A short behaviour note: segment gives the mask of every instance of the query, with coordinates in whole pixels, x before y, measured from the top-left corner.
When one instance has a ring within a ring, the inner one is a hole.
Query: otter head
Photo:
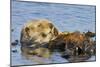
[[[43,45],[46,44],[51,40],[56,39],[54,38],[58,35],[58,31],[51,22],[52,21],[50,21],[43,19],[41,20],[33,20],[27,23],[22,30],[21,34],[21,43],[24,44],[22,42],[25,42],[28,47],[28,45],[35,46],[35,44]]]

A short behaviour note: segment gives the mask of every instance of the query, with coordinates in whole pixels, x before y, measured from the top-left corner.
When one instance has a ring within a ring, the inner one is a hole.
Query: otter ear
[[[53,28],[53,24],[51,23],[49,23],[50,28],[52,29]]]
[[[27,27],[26,26],[25,31],[27,36],[29,36],[29,28]]]
[[[28,32],[29,30],[29,28],[27,26],[25,29],[25,32]]]
[[[57,36],[59,34],[57,29],[56,29],[52,23],[49,24],[51,31],[51,33],[54,35],[52,36]]]
[[[58,34],[58,30],[54,27],[53,26],[51,31],[54,36],[57,36]]]

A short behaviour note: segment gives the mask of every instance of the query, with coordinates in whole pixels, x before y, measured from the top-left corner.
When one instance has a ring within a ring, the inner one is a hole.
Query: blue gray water
[[[24,24],[28,21],[34,19],[47,19],[53,22],[53,23],[57,28],[58,29],[61,31],[67,31],[71,32],[76,31],[87,32],[88,30],[94,32],[95,32],[95,22],[96,24],[95,17],[95,6],[91,5],[76,5],[64,4],[46,3],[30,2],[26,2],[12,1],[11,18],[12,16],[11,22],[12,20],[11,25],[11,29],[15,29],[14,30],[11,34],[11,42],[12,42],[17,39],[19,40],[20,38],[20,32]],[[28,60],[19,53],[21,53],[20,50],[20,45],[19,45],[15,47],[11,47],[13,51],[14,49],[18,50],[18,52],[16,53],[11,53],[11,58],[12,64],[10,65],[25,65],[34,64],[38,64],[37,62],[30,60]],[[49,62],[46,63],[56,63],[69,62],[63,58],[61,58],[59,53],[55,53],[52,57],[52,59],[44,59]],[[89,59],[94,60],[95,60],[95,57],[93,57]],[[58,56],[58,57],[56,56],[57,54]]]

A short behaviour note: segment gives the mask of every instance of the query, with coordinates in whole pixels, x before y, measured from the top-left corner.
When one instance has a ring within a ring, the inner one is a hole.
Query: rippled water
[[[92,6],[88,5],[76,5],[64,4],[50,3],[46,3],[30,2],[26,2],[12,1],[11,18],[12,16],[11,22],[12,20],[11,25],[11,29],[15,29],[14,30],[11,34],[11,42],[12,42],[17,39],[19,40],[20,38],[20,32],[24,24],[28,21],[34,19],[46,19],[51,20],[56,27],[61,31],[71,31],[69,32],[76,31],[87,32],[88,30],[94,32],[95,32],[95,6],[91,5]],[[20,48],[20,43],[19,45],[15,47],[11,47],[12,49],[10,50],[16,50],[14,49],[19,50],[15,53],[11,52],[11,61],[12,61],[11,65],[25,65],[38,64],[40,64],[32,60],[27,59],[23,56],[21,55]],[[44,62],[46,61],[48,63],[56,63],[69,62],[66,59],[62,58],[61,58],[59,53],[54,53],[56,54],[53,54],[51,59],[45,59]],[[95,60],[95,56],[93,56],[93,57],[89,59],[91,60]]]

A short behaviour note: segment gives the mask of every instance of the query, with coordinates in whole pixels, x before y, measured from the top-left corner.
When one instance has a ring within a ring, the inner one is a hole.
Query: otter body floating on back
[[[51,44],[50,49],[55,50],[53,49],[57,49],[61,51],[62,52],[63,52],[62,56],[64,57],[68,57],[66,58],[70,60],[69,61],[73,60],[73,62],[76,58],[77,61],[84,61],[86,59],[90,58],[92,54],[93,55],[95,52],[95,41],[94,41],[90,38],[92,37],[88,35],[88,36],[83,33],[81,33],[78,31],[70,33],[68,31],[67,35],[66,33],[62,33],[58,35],[56,39],[51,42]]]

